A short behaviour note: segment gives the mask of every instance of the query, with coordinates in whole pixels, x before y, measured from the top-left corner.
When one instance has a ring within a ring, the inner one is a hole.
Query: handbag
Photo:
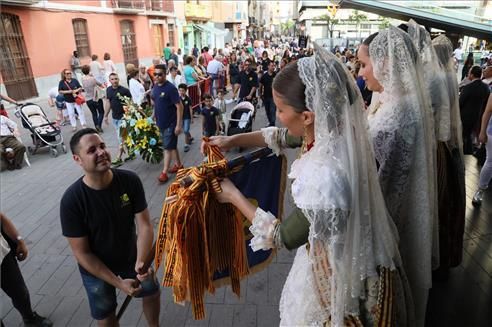
[[[86,102],[85,97],[79,94],[76,96],[75,97],[75,102],[79,105],[81,105],[85,103]]]
[[[85,97],[81,94],[80,93],[78,94],[74,97],[75,101],[76,104],[81,105],[85,103],[86,101]],[[65,82],[66,85],[71,91],[72,89],[66,81]]]

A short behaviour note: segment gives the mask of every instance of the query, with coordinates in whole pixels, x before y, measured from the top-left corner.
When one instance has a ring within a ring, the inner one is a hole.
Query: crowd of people
[[[127,87],[123,86],[108,53],[102,65],[93,54],[91,65],[81,66],[75,51],[71,69],[64,69],[58,87],[50,91],[50,104],[57,108],[57,119],[60,125],[68,119],[74,133],[69,144],[75,161],[85,174],[67,189],[61,201],[60,214],[63,234],[67,239],[79,266],[92,317],[101,325],[117,326],[115,288],[131,296],[143,297],[143,310],[149,326],[158,326],[160,290],[152,269],[144,270],[143,263],[152,246],[153,235],[143,186],[136,173],[116,168],[136,156],[127,150],[119,132],[125,108],[121,96],[126,96],[139,106],[152,108],[164,149],[163,169],[157,179],[164,184],[183,167],[178,146],[179,134],[184,133],[184,151],[188,153],[194,140],[190,127],[195,118],[201,117],[202,135],[222,150],[260,146],[270,148],[278,155],[288,148],[301,148],[300,155],[292,165],[290,173],[295,210],[284,221],[255,206],[227,179],[221,181],[222,192],[215,194],[219,201],[233,204],[252,223],[252,250],[276,248],[298,249],[279,304],[281,325],[295,326],[331,324],[365,326],[377,325],[424,326],[428,294],[434,280],[446,279],[450,269],[459,265],[462,259],[465,211],[464,154],[472,154],[481,143],[486,145],[487,155],[473,203],[480,204],[492,176],[492,143],[487,141],[492,135],[492,56],[476,66],[472,55],[463,63],[463,80],[458,82],[456,66],[462,56],[444,35],[432,39],[426,29],[412,21],[397,27],[390,27],[370,36],[356,49],[337,47],[330,49],[316,45],[308,49],[298,48],[296,44],[276,44],[268,40],[226,45],[223,49],[193,48],[188,55],[166,46],[150,67],[126,65]],[[227,93],[231,93],[229,102],[247,102],[264,107],[268,125],[258,131],[227,136]],[[110,112],[120,148],[114,161],[102,137],[104,121],[108,125]],[[82,94],[92,114],[94,128],[88,128],[79,98]],[[4,135],[4,127],[15,130],[15,126],[1,116],[2,140],[15,135]],[[45,321],[29,308],[23,318]],[[8,239],[19,239],[15,228]],[[82,74],[79,81],[74,75],[79,68]],[[16,154],[14,168],[18,164],[20,151]],[[28,251],[21,248],[17,258]],[[77,131],[77,119],[83,128]],[[283,127],[277,127],[277,118]]]

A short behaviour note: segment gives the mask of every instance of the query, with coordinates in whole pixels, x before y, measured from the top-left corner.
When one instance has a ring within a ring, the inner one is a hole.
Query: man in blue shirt
[[[183,106],[177,89],[173,84],[166,80],[166,69],[165,65],[156,65],[154,74],[156,83],[152,90],[151,97],[154,107],[154,115],[157,125],[160,129],[164,150],[164,163],[163,170],[158,178],[159,182],[164,183],[169,179],[167,173],[176,173],[179,169],[183,168],[177,148],[178,135],[182,132],[182,128]],[[171,160],[174,160],[174,166],[170,169]]]
[[[121,137],[120,133],[120,129],[124,113],[123,100],[119,97],[125,97],[132,98],[130,91],[126,88],[120,85],[119,84],[119,76],[115,73],[110,73],[109,78],[111,84],[106,91],[106,95],[110,105],[106,107],[104,115],[104,120],[107,126],[109,125],[108,116],[110,111],[112,111],[112,117],[113,125],[116,131],[119,144],[119,152],[117,158],[111,163],[115,166],[119,166],[123,163],[122,156],[125,151],[124,148],[124,143]],[[134,159],[135,155],[128,153],[128,158],[124,161]]]

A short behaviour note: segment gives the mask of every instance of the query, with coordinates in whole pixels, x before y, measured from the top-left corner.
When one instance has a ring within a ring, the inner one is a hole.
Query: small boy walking
[[[213,106],[217,108],[219,111],[221,115],[219,116],[219,120],[222,132],[225,133],[227,124],[226,109],[226,102],[224,98],[224,92],[222,89],[218,89],[217,92],[217,96],[213,104]]]
[[[204,106],[201,111],[202,118],[202,122],[203,136],[209,137],[212,136],[217,135],[217,130],[221,131],[220,130],[220,126],[219,119],[220,114],[219,110],[212,105],[213,101],[211,94],[206,94],[203,96],[204,100]]]
[[[183,84],[179,84],[178,89],[183,107],[183,130],[185,137],[185,141],[184,152],[188,152],[190,148],[193,138],[190,133],[190,127],[193,122],[193,113],[191,108],[192,100],[187,94],[188,87],[187,84],[181,83]]]

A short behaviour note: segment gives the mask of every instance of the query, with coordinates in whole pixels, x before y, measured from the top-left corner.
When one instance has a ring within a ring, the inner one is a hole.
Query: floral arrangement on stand
[[[163,152],[162,143],[160,137],[160,132],[152,117],[152,110],[150,107],[142,108],[137,105],[129,97],[121,97],[121,99],[124,103],[125,110],[120,128],[120,134],[124,143],[127,146],[129,153],[133,153],[136,155],[140,155],[144,161],[155,164],[160,163],[163,158]]]

